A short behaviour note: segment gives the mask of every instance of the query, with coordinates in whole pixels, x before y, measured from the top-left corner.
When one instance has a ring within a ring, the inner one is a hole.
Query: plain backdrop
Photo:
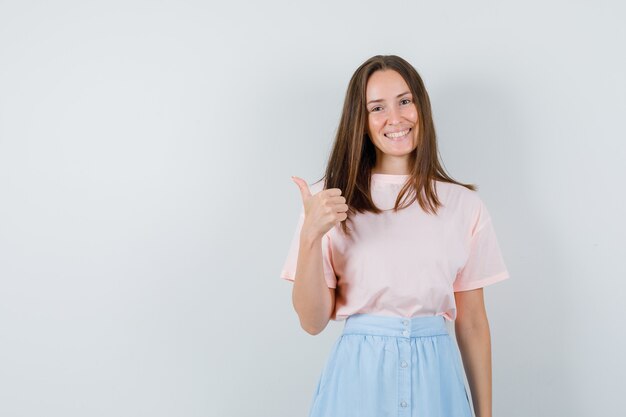
[[[350,76],[363,61],[376,54],[398,54],[416,66],[430,94],[441,155],[447,171],[459,181],[475,183],[491,214],[511,279],[484,289],[492,335],[494,417],[617,415],[623,411],[625,284],[626,81],[625,32],[626,7],[619,1],[264,1],[124,1],[0,1],[0,415],[9,417],[184,416],[306,416],[321,369],[343,323],[333,322],[317,337],[302,331],[291,303],[291,283],[279,277],[302,202],[291,174],[312,182],[322,177]]]

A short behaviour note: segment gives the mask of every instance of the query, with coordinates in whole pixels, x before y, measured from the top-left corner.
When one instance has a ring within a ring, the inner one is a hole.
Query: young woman
[[[349,83],[340,123],[324,177],[310,188],[304,180],[293,177],[300,190],[304,206],[280,277],[294,282],[292,301],[303,329],[311,334],[319,334],[331,320],[345,320],[343,333],[335,343],[320,377],[310,410],[309,417],[380,417],[385,416],[464,417],[473,415],[464,382],[463,368],[467,376],[476,417],[491,417],[491,364],[490,333],[483,300],[483,287],[509,278],[489,214],[474,185],[459,183],[446,174],[439,160],[429,98],[421,78],[413,67],[399,56],[378,56],[368,59],[356,70]],[[444,321],[453,321],[462,360],[462,365]]]

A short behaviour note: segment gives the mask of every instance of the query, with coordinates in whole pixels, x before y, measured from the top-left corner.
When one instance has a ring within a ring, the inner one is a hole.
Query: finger
[[[344,221],[347,219],[347,215],[346,213],[342,213],[337,217],[339,218],[335,221],[335,225],[338,226]]]
[[[346,203],[346,201],[345,197],[341,196],[337,196],[333,197],[329,197],[325,200],[328,202],[332,204],[339,204]]]
[[[291,177],[296,184],[299,188],[301,193],[302,199],[304,200],[312,195],[306,181],[298,177],[294,176]]]
[[[328,196],[332,197],[336,196],[340,196],[342,193],[341,189],[337,188],[330,188],[322,191]]]
[[[334,208],[335,212],[339,213],[343,213],[347,212],[349,208],[347,204],[338,204],[334,206]]]

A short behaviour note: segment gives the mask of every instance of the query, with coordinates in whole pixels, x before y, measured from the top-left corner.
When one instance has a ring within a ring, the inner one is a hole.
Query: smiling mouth
[[[400,132],[389,133],[385,133],[384,136],[391,140],[396,141],[404,139],[408,136],[409,132],[411,132],[412,128],[410,128]]]

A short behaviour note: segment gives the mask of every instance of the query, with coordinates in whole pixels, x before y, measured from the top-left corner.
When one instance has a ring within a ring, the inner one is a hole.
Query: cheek
[[[373,133],[379,132],[377,131],[380,130],[381,124],[381,120],[375,116],[370,115],[368,119],[368,124],[369,130]]]
[[[418,113],[416,108],[414,106],[410,111],[407,118],[412,121],[416,123],[417,123],[418,119]]]

